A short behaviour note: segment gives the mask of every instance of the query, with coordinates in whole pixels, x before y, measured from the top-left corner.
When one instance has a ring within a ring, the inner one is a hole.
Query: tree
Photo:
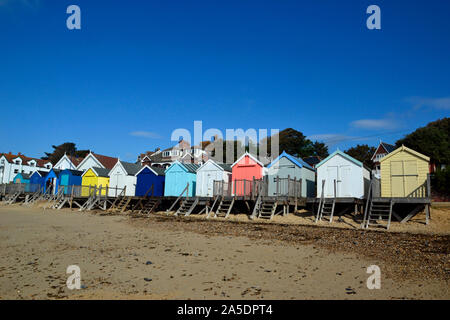
[[[450,164],[450,118],[444,118],[430,123],[424,127],[419,128],[396,142],[396,146],[399,147],[403,145],[430,157],[432,162],[439,164]]]
[[[53,152],[45,152],[46,155],[40,159],[48,160],[54,165],[62,158],[64,154],[66,154],[70,156],[81,157],[85,157],[89,152],[89,150],[77,150],[75,143],[69,142],[67,142],[57,146],[53,145],[52,144]]]
[[[370,168],[372,168],[373,162],[372,164],[371,158],[377,149],[374,147],[369,147],[367,144],[361,145],[358,144],[357,146],[349,148],[349,149],[345,151],[345,153],[356,159],[360,161]]]
[[[280,153],[284,151],[289,154],[301,158],[312,156],[318,156],[323,158],[328,156],[328,147],[323,143],[317,142],[313,142],[305,137],[303,133],[292,128],[288,128],[283,130],[278,133],[279,145],[279,151]],[[271,144],[273,137],[269,137],[265,143],[267,143],[267,150],[270,154],[271,148]]]

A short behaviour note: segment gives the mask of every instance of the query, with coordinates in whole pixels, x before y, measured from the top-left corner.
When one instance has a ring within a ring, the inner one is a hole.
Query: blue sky
[[[203,120],[203,128],[283,129],[291,126],[312,138],[330,143],[330,151],[362,143],[376,145],[380,139],[390,143],[426,123],[450,115],[450,1],[338,1],[332,0],[310,1],[168,1],[0,0],[0,151],[22,152],[30,156],[41,156],[55,144],[72,141],[80,148],[133,161],[140,152],[173,145],[169,138],[173,130],[179,128],[193,129],[193,120]],[[68,30],[66,9],[71,3],[81,7],[81,30]],[[366,8],[374,3],[381,8],[381,30],[368,30]]]

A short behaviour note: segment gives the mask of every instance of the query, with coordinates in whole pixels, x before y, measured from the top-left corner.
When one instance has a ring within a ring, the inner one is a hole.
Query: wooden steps
[[[126,196],[122,196],[118,201],[116,200],[113,204],[108,210],[110,212],[122,213],[127,210],[129,204],[132,198],[133,197]]]
[[[275,200],[268,199],[266,200],[262,200],[258,213],[258,218],[267,219],[272,219],[275,214],[276,209],[279,203]]]
[[[218,207],[214,214],[214,217],[222,217],[227,218],[229,215],[233,207],[235,200],[234,198],[227,198],[221,197],[221,199]]]
[[[322,204],[322,206],[320,212],[319,220],[322,220],[322,218],[328,218],[329,222],[332,223],[335,207],[336,202],[335,198],[324,198]]]
[[[370,206],[368,214],[366,221],[365,228],[367,228],[370,226],[384,227],[389,230],[392,214],[393,201],[390,199],[383,200],[379,200],[373,200],[370,202]]]
[[[199,199],[197,198],[185,198],[182,202],[181,206],[178,209],[175,213],[175,217],[176,216],[180,215],[189,216],[197,205],[199,201]]]
[[[154,199],[150,198],[150,200],[149,198],[138,212],[138,214],[142,214],[147,215],[151,213],[160,205],[161,201],[160,199]]]

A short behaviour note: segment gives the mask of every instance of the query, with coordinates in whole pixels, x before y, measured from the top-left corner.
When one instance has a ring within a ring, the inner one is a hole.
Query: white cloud
[[[158,139],[163,138],[158,134],[153,132],[147,131],[134,131],[130,133],[131,136],[147,138],[154,139]]]
[[[450,110],[450,97],[437,98],[415,97],[411,97],[405,100],[413,105],[415,109],[423,108],[424,107],[428,107],[436,109],[446,110]]]
[[[356,128],[363,129],[373,130],[374,129],[378,130],[389,129],[393,129],[399,126],[398,125],[393,119],[362,119],[351,122],[351,126]]]
[[[329,147],[338,144],[342,142],[349,141],[361,140],[363,138],[356,136],[352,136],[341,134],[317,134],[315,135],[311,135],[306,138],[313,141],[319,141],[324,143]]]

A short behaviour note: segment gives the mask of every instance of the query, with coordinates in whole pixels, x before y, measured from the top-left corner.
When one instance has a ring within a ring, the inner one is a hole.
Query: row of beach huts
[[[202,164],[186,163],[176,161],[166,168],[126,162],[119,159],[96,154],[91,152],[83,160],[64,155],[58,163],[47,172],[37,170],[29,174],[20,172],[14,177],[14,184],[29,186],[28,192],[67,196],[74,198],[91,198],[84,207],[95,202],[95,197],[103,197],[104,210],[109,203],[112,207],[119,205],[125,209],[132,199],[140,199],[139,204],[143,209],[142,199],[161,198],[155,202],[149,202],[153,209],[165,199],[177,198],[176,203],[180,199],[178,212],[190,214],[198,203],[203,203],[211,211],[218,202],[218,211],[226,207],[228,216],[236,199],[244,202],[252,215],[273,217],[278,206],[283,205],[284,212],[289,212],[289,206],[310,203],[317,212],[316,221],[328,215],[332,221],[334,212],[340,205],[348,209],[355,205],[355,212],[364,210],[364,222],[368,226],[371,220],[386,218],[389,226],[392,215],[399,221],[406,221],[422,210],[426,210],[428,223],[430,199],[429,158],[405,146],[401,146],[388,152],[379,159],[379,177],[375,176],[372,171],[361,162],[338,149],[313,167],[301,159],[283,152],[266,166],[250,153],[244,153],[232,164],[218,163],[211,159]],[[407,213],[403,216],[395,210],[394,205],[406,205]]]

